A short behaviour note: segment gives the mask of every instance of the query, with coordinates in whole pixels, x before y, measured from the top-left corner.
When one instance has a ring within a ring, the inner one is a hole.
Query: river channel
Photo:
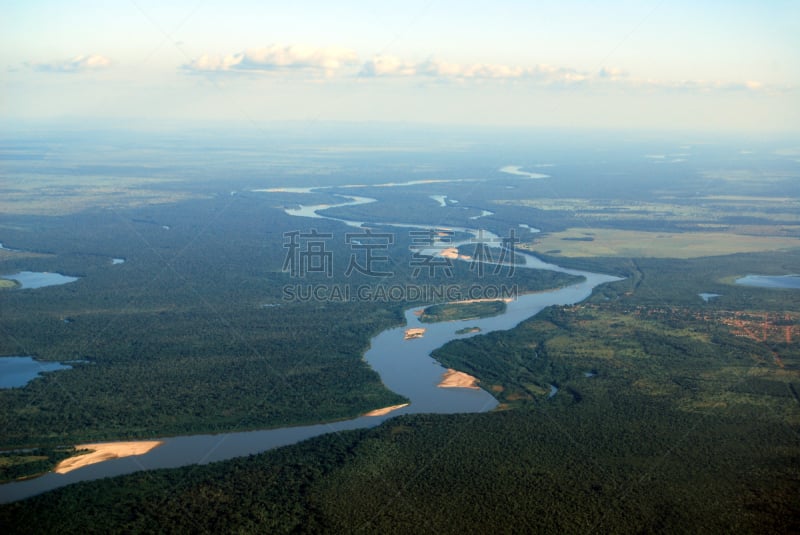
[[[486,318],[437,323],[420,323],[415,313],[420,307],[405,311],[406,325],[385,330],[373,338],[364,357],[388,388],[408,398],[411,402],[408,406],[381,416],[364,416],[354,419],[313,425],[211,435],[198,435],[162,438],[163,444],[142,455],[114,459],[86,466],[65,474],[49,473],[34,479],[0,485],[0,503],[11,502],[76,482],[92,480],[140,471],[209,463],[257,453],[328,433],[376,426],[386,420],[401,414],[424,413],[467,413],[489,411],[498,403],[486,390],[465,388],[441,388],[437,386],[446,370],[430,357],[431,352],[449,341],[500,330],[509,330],[549,305],[566,305],[579,302],[587,298],[597,285],[621,279],[612,276],[566,269],[517,252],[525,258],[525,264],[515,267],[551,270],[585,277],[582,282],[555,290],[523,295],[508,303],[504,314]],[[311,217],[325,217],[318,212],[331,207],[374,202],[367,198],[341,195],[345,201],[339,205],[305,206],[285,210],[292,215]],[[423,326],[426,330],[421,338],[404,340],[405,329]],[[479,327],[480,333],[455,334],[466,327]],[[360,223],[335,219],[359,227]],[[470,232],[478,232],[468,229],[457,229]]]

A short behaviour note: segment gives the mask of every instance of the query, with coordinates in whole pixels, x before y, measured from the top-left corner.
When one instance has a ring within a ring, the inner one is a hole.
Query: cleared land
[[[104,207],[118,209],[126,207],[173,203],[189,199],[202,198],[208,196],[188,191],[172,191],[160,188],[163,184],[172,181],[174,177],[135,176],[116,174],[94,174],[91,166],[82,173],[39,169],[34,167],[25,171],[9,168],[7,174],[7,180],[0,187],[0,213],[7,214],[65,215],[91,208]]]
[[[800,247],[800,239],[788,237],[736,234],[724,232],[695,232],[675,233],[589,228],[573,228],[554,233],[538,238],[531,243],[521,244],[520,248],[535,252],[570,257],[615,257],[693,258],[708,256],[716,256],[737,253],[787,250]]]
[[[7,279],[0,279],[0,289],[7,289],[14,288],[18,285],[15,281]]]
[[[800,223],[800,200],[792,197],[777,197],[734,195],[711,195],[693,199],[692,202],[681,202],[670,196],[665,196],[651,201],[575,198],[505,199],[493,201],[496,205],[531,207],[546,212],[561,212],[570,214],[588,222],[632,222],[655,218],[662,222],[672,222],[690,226],[700,226],[717,223],[731,227],[728,217],[738,218],[742,216],[775,222],[783,227]]]

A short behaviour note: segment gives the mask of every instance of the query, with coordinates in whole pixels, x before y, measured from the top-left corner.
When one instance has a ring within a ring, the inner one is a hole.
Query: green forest
[[[0,452],[0,483],[18,480],[22,480],[37,476],[52,470],[61,461],[89,450],[78,450],[73,447],[60,447],[58,448],[36,448],[23,451],[13,451]]]
[[[796,213],[772,210],[776,200],[754,198],[746,210],[725,195],[793,195],[789,178],[753,185],[706,178],[700,167],[674,169],[611,152],[574,159],[569,150],[557,165],[558,180],[528,180],[498,172],[498,157],[466,150],[354,155],[299,150],[295,145],[243,163],[202,149],[162,155],[160,166],[142,167],[135,150],[128,165],[86,163],[68,168],[71,177],[87,177],[79,188],[64,185],[64,162],[14,160],[8,167],[29,185],[23,197],[6,187],[11,209],[0,213],[0,277],[22,270],[56,272],[81,278],[65,285],[27,291],[0,281],[0,355],[29,355],[45,361],[70,361],[72,369],[42,375],[24,387],[0,390],[0,471],[2,481],[26,478],[51,469],[80,443],[269,428],[345,419],[408,400],[388,390],[362,357],[374,335],[401,324],[406,309],[425,306],[436,321],[471,318],[502,310],[489,302],[450,306],[444,293],[401,299],[385,298],[387,287],[447,287],[466,297],[472,289],[501,288],[521,293],[564,287],[581,279],[564,273],[523,269],[508,259],[501,269],[473,262],[478,253],[501,257],[497,242],[462,245],[453,264],[427,264],[414,255],[425,237],[389,223],[435,225],[430,237],[470,238],[454,228],[477,226],[530,247],[541,234],[586,226],[670,234],[714,229],[797,237]],[[261,454],[205,465],[150,471],[72,485],[0,507],[2,533],[357,533],[589,533],[800,533],[798,433],[800,429],[800,309],[796,291],[743,287],[733,281],[750,273],[781,275],[800,272],[800,250],[681,259],[559,256],[557,248],[539,257],[546,262],[625,278],[599,287],[581,304],[549,308],[508,331],[482,334],[467,326],[459,334],[476,333],[435,350],[439,363],[471,375],[501,403],[495,411],[479,414],[397,416],[372,429],[330,434]],[[334,208],[327,215],[376,223],[358,228],[328,219],[291,217],[284,208],[343,201],[336,193],[377,197],[377,202]],[[294,256],[293,237],[315,234],[325,243],[322,270]],[[506,157],[532,158],[529,139],[495,146]],[[715,150],[703,165],[716,170],[729,158]],[[371,299],[348,299],[344,289],[366,287]],[[329,187],[306,193],[291,192],[293,185]],[[329,289],[324,299],[304,293],[308,287]],[[614,180],[590,180],[602,167]],[[410,179],[422,179],[409,187],[384,188]],[[390,247],[368,249],[377,235]],[[286,187],[286,191],[259,193],[252,188]],[[148,181],[148,194],[131,184]],[[447,194],[446,206],[430,197]],[[706,303],[699,293],[718,294]]]
[[[0,390],[0,449],[50,447],[98,441],[266,428],[351,418],[377,408],[403,403],[406,399],[386,389],[362,358],[372,336],[389,327],[402,324],[404,309],[432,301],[286,299],[286,285],[384,288],[390,286],[448,287],[466,293],[478,284],[522,292],[558,287],[579,279],[562,273],[519,269],[512,275],[488,272],[478,282],[465,263],[456,263],[447,277],[439,272],[414,275],[408,230],[391,229],[396,245],[384,253],[387,259],[372,267],[393,273],[382,277],[345,270],[357,251],[347,243],[347,232],[360,232],[336,222],[317,220],[314,224],[286,215],[272,197],[246,194],[127,209],[94,209],[67,216],[0,216],[5,246],[22,250],[0,254],[0,274],[21,270],[52,271],[80,277],[75,283],[32,290],[0,289],[0,328],[7,336],[0,337],[1,355],[30,355],[46,361],[73,361],[71,370],[43,375],[22,388]],[[332,236],[325,242],[332,261],[331,277],[315,272],[295,277],[284,268],[288,233],[312,230]],[[111,258],[125,258],[124,263],[112,265]]]
[[[504,301],[479,301],[477,302],[452,303],[428,306],[419,317],[420,322],[430,323],[471,319],[493,316],[503,313],[506,309],[506,305]]]
[[[0,508],[0,519],[16,533],[141,532],[152,531],[310,533],[372,532],[376,533],[551,532],[694,532],[729,533],[796,532],[800,527],[797,436],[800,429],[800,400],[797,396],[800,353],[796,340],[799,309],[793,291],[737,287],[723,281],[759,263],[797,265],[798,253],[705,259],[703,273],[694,272],[692,262],[594,260],[594,268],[629,275],[626,280],[604,286],[585,304],[550,308],[512,330],[453,341],[434,353],[438,361],[473,375],[502,402],[492,413],[448,416],[419,415],[394,418],[374,429],[328,435],[259,455],[209,465],[156,471],[78,484]],[[771,322],[772,327],[748,336],[748,317]],[[695,294],[716,289],[725,296],[706,303]],[[546,397],[551,384],[559,389],[553,397]]]

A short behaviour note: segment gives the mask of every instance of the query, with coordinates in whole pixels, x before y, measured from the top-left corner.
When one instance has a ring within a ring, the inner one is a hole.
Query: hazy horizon
[[[800,5],[790,2],[607,2],[600,6],[574,1],[554,3],[407,2],[388,5],[359,2],[272,4],[244,1],[221,4],[210,2],[58,2],[41,0],[0,6],[1,121],[110,121],[119,124],[232,121],[256,126],[276,122],[414,123],[452,126],[726,132],[755,135],[796,132],[800,121],[798,100],[800,40],[791,21],[800,19]]]

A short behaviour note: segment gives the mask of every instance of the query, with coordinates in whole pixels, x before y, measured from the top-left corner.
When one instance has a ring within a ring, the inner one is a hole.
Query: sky
[[[800,1],[677,0],[545,1],[313,1],[129,0],[79,1],[22,0],[0,2],[0,120],[70,120],[139,121],[154,125],[174,121],[243,121],[261,124],[278,121],[415,122],[446,125],[724,131],[729,132],[797,132],[800,128]]]

